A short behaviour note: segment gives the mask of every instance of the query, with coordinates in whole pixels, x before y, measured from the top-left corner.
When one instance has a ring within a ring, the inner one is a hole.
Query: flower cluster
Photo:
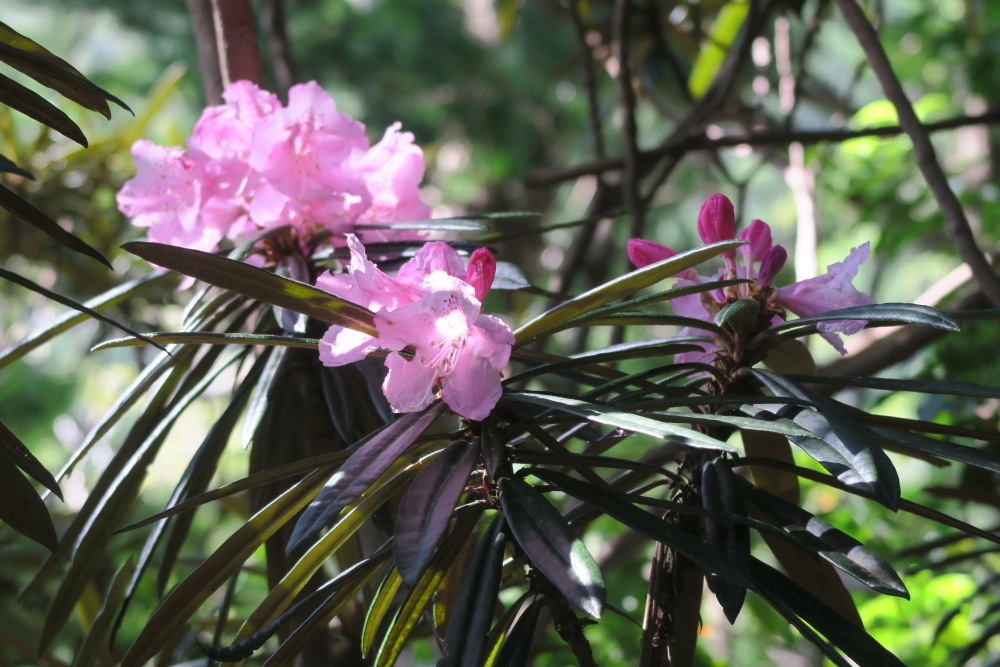
[[[244,80],[230,85],[224,93],[225,104],[205,109],[185,147],[163,147],[142,139],[132,147],[138,173],[118,194],[119,208],[139,226],[149,227],[149,240],[207,251],[215,249],[222,239],[241,240],[251,233],[287,225],[293,229],[303,251],[308,252],[325,239],[342,247],[345,233],[356,233],[368,242],[416,238],[414,231],[403,234],[372,228],[394,222],[425,219],[430,214],[418,187],[424,172],[424,159],[411,134],[400,132],[398,123],[389,128],[380,142],[370,147],[363,124],[338,111],[332,99],[314,82],[292,87],[287,108],[273,95]]]
[[[394,412],[408,412],[422,409],[434,400],[439,390],[442,399],[455,413],[472,420],[481,420],[488,416],[501,395],[501,374],[509,359],[514,338],[509,326],[498,318],[481,313],[482,301],[491,286],[495,275],[496,261],[487,249],[474,251],[466,268],[456,250],[441,242],[430,242],[422,246],[415,256],[400,268],[395,279],[381,271],[367,258],[364,246],[356,236],[349,234],[346,241],[352,255],[347,274],[323,274],[316,286],[374,311],[377,337],[338,326],[331,326],[319,344],[321,362],[328,366],[340,366],[357,361],[380,348],[390,351],[386,360],[388,372],[382,388]]]
[[[848,307],[872,304],[872,297],[857,290],[852,283],[861,264],[869,257],[869,243],[852,249],[844,261],[829,266],[825,274],[781,287],[773,287],[772,282],[787,260],[787,251],[780,245],[773,244],[769,225],[759,220],[755,220],[737,236],[747,243],[739,249],[743,264],[737,263],[737,250],[728,250],[722,254],[725,265],[714,277],[702,277],[691,268],[679,274],[678,287],[728,279],[745,279],[750,282],[673,299],[671,303],[676,313],[682,316],[709,321],[724,307],[742,299],[752,299],[758,302],[765,322],[774,323],[786,320],[786,311],[805,317]],[[705,243],[713,243],[736,238],[734,206],[723,194],[714,194],[702,205],[697,222],[699,235]],[[676,251],[651,241],[632,238],[628,243],[629,258],[638,268],[674,256]],[[857,320],[838,320],[818,323],[817,330],[842,354],[847,353],[837,333],[852,334],[861,330],[866,322]],[[678,362],[703,360],[703,354],[689,353],[678,356]],[[700,343],[706,354],[714,352],[715,347],[709,343]],[[697,333],[692,329],[686,329],[682,334]]]

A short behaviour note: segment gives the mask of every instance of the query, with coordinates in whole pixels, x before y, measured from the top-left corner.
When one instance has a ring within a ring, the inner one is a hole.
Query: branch
[[[644,225],[644,208],[640,203],[639,184],[641,176],[639,169],[639,153],[635,112],[636,100],[633,88],[629,59],[630,39],[630,0],[617,0],[613,24],[613,49],[618,61],[618,87],[623,116],[624,172],[621,182],[622,196],[626,211],[630,214],[629,237],[642,237]]]
[[[221,104],[223,100],[222,96],[223,86],[217,50],[214,23],[212,15],[211,0],[187,0],[187,4],[195,37],[200,68],[208,105],[214,105]]]
[[[824,143],[840,143],[851,139],[867,137],[894,137],[904,133],[904,129],[896,124],[855,130],[841,130],[835,129],[814,131],[802,130],[790,130],[766,131],[740,135],[734,135],[711,139],[702,135],[689,137],[676,144],[640,152],[640,163],[647,164],[665,156],[676,156],[695,151],[709,151],[741,145],[760,146],[785,146],[793,142],[805,145],[814,145]],[[564,181],[611,171],[621,170],[624,166],[624,157],[612,157],[576,166],[547,170],[541,170],[527,176],[524,183],[529,187],[549,187]],[[926,131],[933,132],[975,125],[987,125],[1000,123],[1000,109],[991,109],[981,114],[959,116],[922,126]]]
[[[1000,308],[1000,280],[993,271],[975,241],[968,221],[960,202],[952,190],[937,157],[928,132],[916,115],[897,77],[879,40],[877,32],[854,0],[834,0],[865,53],[868,62],[879,81],[886,97],[896,109],[900,125],[909,136],[913,144],[915,159],[946,220],[947,227],[960,256],[970,267],[977,283],[993,304]]]
[[[258,41],[254,17],[254,9],[250,0],[211,0],[223,86],[227,86],[234,81],[247,80],[258,85],[262,84],[261,65],[258,49]]]

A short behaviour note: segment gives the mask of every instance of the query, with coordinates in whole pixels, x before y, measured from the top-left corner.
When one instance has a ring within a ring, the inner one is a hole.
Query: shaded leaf
[[[437,403],[423,412],[407,413],[375,433],[355,448],[352,454],[298,519],[287,547],[287,553],[294,553],[316,534],[324,528],[340,510],[360,496],[438,417],[443,410],[443,404]]]
[[[856,320],[883,325],[918,324],[948,331],[960,331],[959,325],[950,315],[932,307],[915,304],[899,303],[882,303],[864,306],[857,306],[826,312],[820,314],[779,323],[771,326],[770,331],[781,331],[805,325],[829,321],[848,320]]]
[[[0,154],[0,173],[12,173],[28,179],[34,180],[35,177],[29,172],[22,168],[12,161],[4,156]]]
[[[67,231],[60,225],[9,188],[0,184],[0,206],[18,218],[30,224],[44,232],[67,248],[95,259],[110,269],[114,269],[109,261],[98,251],[75,235]]]
[[[111,632],[129,579],[132,575],[134,570],[134,561],[130,558],[119,567],[113,576],[110,587],[99,612],[92,623],[82,644],[78,649],[74,658],[73,667],[84,667],[88,665],[101,664],[111,658],[109,649],[112,645]]]
[[[88,141],[79,126],[64,112],[37,93],[4,75],[0,74],[0,103],[18,111],[38,122],[54,130],[85,147],[89,146]]]
[[[174,344],[251,345],[275,346],[317,349],[318,339],[282,335],[274,335],[224,332],[159,332],[147,334],[145,340],[136,338],[122,338],[105,341],[93,346],[92,351],[143,345],[148,343],[165,345]]]
[[[0,457],[0,520],[7,524],[23,535],[53,551],[57,548],[58,540],[47,508],[31,484],[20,471],[14,460],[5,455]]]
[[[123,245],[123,249],[157,265],[174,270],[206,282],[270,304],[298,312],[330,324],[335,324],[375,336],[372,313],[366,309],[309,285],[291,280],[251,265],[201,251],[148,242],[130,242]]]
[[[262,509],[241,527],[187,577],[174,588],[158,607],[122,660],[123,667],[139,667],[155,656],[192,616],[203,602],[269,537],[306,505],[332,471],[328,469],[317,471],[294,485]]]
[[[591,421],[623,429],[627,431],[641,433],[665,439],[685,446],[734,452],[739,451],[733,446],[699,432],[635,413],[617,410],[601,404],[550,394],[523,392],[505,392],[500,401],[523,402],[550,408],[583,417]]]
[[[472,469],[477,459],[479,446],[471,441],[461,441],[443,450],[416,476],[401,501],[396,519],[394,546],[394,557],[397,569],[405,582],[413,586],[432,555],[439,540],[446,530],[457,502],[465,489]]]
[[[742,498],[739,494],[734,473],[728,466],[716,460],[707,463],[703,468],[701,482],[701,497],[703,506],[708,509],[738,517],[747,518]],[[750,557],[750,535],[747,526],[708,517],[704,517],[706,544],[723,554],[739,569],[744,569],[748,566]],[[731,624],[735,623],[746,597],[746,587],[709,572],[706,582],[723,608],[724,613]]]
[[[903,391],[921,393],[976,397],[981,398],[1000,398],[1000,388],[970,383],[946,380],[922,379],[910,380],[870,377],[845,377],[802,375],[786,375],[787,379],[801,383],[822,384],[855,388],[861,387],[891,391]]]
[[[48,489],[58,497],[63,500],[62,493],[55,479],[52,475],[30,451],[24,443],[0,421],[0,455],[5,456],[27,474]]]
[[[493,667],[528,667],[532,651],[532,647],[541,610],[545,607],[543,598],[537,598],[530,604],[518,618],[509,632],[496,658],[492,663]]]
[[[569,601],[593,618],[600,618],[606,596],[604,581],[599,568],[581,541],[573,532],[560,512],[532,487],[518,477],[506,477],[499,480],[499,498],[504,515],[517,542],[526,554],[531,565],[539,570]]]

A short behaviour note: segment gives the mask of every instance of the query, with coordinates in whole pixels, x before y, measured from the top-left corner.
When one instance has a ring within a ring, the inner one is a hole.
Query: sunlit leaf
[[[604,580],[599,568],[583,544],[566,523],[566,519],[538,492],[519,477],[499,479],[500,503],[513,535],[527,556],[530,564],[541,572],[568,600],[593,618],[600,618],[606,597]]]

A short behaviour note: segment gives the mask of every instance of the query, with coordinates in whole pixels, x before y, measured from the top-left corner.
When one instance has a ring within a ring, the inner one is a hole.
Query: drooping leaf
[[[449,611],[449,620],[443,648],[444,655],[438,663],[438,667],[464,667],[481,665],[487,636],[496,605],[501,581],[502,568],[507,538],[503,515],[498,515],[486,530],[465,572],[453,606]]]
[[[88,141],[79,126],[64,112],[37,93],[6,76],[0,74],[0,103],[18,111],[38,122],[54,130],[85,147],[89,146]]]
[[[92,309],[69,298],[47,289],[15,273],[0,268],[0,277],[40,294],[47,298],[69,307],[121,330],[128,334],[160,349],[166,351],[160,344],[149,339],[128,327]]]
[[[73,667],[85,667],[91,665],[100,664],[103,655],[112,644],[111,633],[129,579],[132,575],[134,570],[134,561],[130,558],[118,568],[113,577],[107,594],[100,610],[90,627],[85,639],[78,649],[74,658]]]
[[[545,312],[515,331],[518,346],[522,346],[555,329],[561,324],[601,306],[621,298],[672,276],[720,254],[725,251],[742,245],[742,241],[727,241],[708,245],[698,249],[679,254],[612,280],[567,301]]]
[[[879,593],[910,599],[907,589],[891,565],[863,544],[798,506],[756,488],[749,484],[742,484],[741,492],[748,502],[772,519],[785,531],[799,538],[809,545],[812,552]]]
[[[562,491],[597,508],[616,520],[651,539],[677,551],[704,569],[729,578],[735,583],[750,587],[750,582],[745,572],[736,567],[731,561],[693,536],[674,525],[635,506],[587,483],[547,469],[530,468],[529,472],[540,480],[551,484]]]
[[[460,441],[441,452],[416,476],[401,501],[396,519],[394,546],[394,559],[403,581],[410,585],[414,585],[425,565],[430,559],[439,540],[446,530],[457,502],[464,490],[478,455],[478,444],[471,441]]]
[[[291,280],[251,265],[201,251],[148,242],[130,242],[123,245],[123,249],[155,264],[267,303],[298,312],[330,324],[335,324],[375,336],[372,313],[366,309],[309,285]]]
[[[518,618],[508,633],[496,658],[492,663],[492,667],[528,667],[537,626],[541,611],[545,605],[544,598],[539,597],[534,600],[530,604]]]
[[[403,415],[358,445],[351,456],[330,480],[298,520],[287,547],[288,553],[294,553],[328,524],[341,509],[361,495],[393,462],[404,451],[436,420],[443,410],[443,405],[439,402],[423,412],[409,413]]]
[[[70,64],[52,53],[36,42],[19,33],[6,24],[0,22],[0,61],[27,75],[43,85],[59,93],[83,107],[97,112],[106,118],[110,118],[110,107],[106,102],[110,101],[131,112],[127,105],[116,97],[92,83]]]
[[[834,645],[859,665],[876,665],[887,667],[905,667],[903,663],[863,630],[853,623],[848,622],[838,613],[800,587],[792,580],[757,559],[752,560],[750,571],[756,589],[777,602],[805,621],[823,635]]]
[[[15,163],[3,155],[0,155],[0,173],[12,173],[34,181],[34,176],[29,172],[20,167]]]
[[[14,459],[10,458],[6,455],[0,455],[0,520],[23,535],[53,551],[57,548],[57,539],[55,530],[47,508],[29,481],[24,477]]]
[[[63,500],[62,493],[55,479],[52,475],[30,451],[27,446],[0,420],[0,456],[5,456],[24,472],[48,489],[58,497]]]
[[[738,491],[735,476],[732,469],[716,460],[703,465],[701,483],[701,497],[703,506],[707,509],[725,513],[745,519],[746,513],[742,498]],[[748,568],[750,556],[750,537],[748,526],[709,517],[704,517],[706,544],[723,554],[739,569]],[[710,572],[707,577],[707,583],[722,607],[725,615],[731,624],[735,623],[746,597],[746,587]]]
[[[590,421],[623,429],[627,431],[646,434],[690,447],[735,452],[735,447],[699,432],[639,414],[617,410],[605,405],[557,395],[526,392],[505,392],[500,402],[525,402],[549,408],[583,417]]]
[[[538,491],[518,477],[506,477],[499,480],[499,498],[504,515],[517,542],[524,551],[531,566],[536,568],[573,604],[593,618],[600,618],[606,597],[605,583],[599,568],[583,544],[568,525],[565,518]]]
[[[800,399],[816,406],[815,410],[786,406],[774,414],[786,417],[816,435],[816,439],[793,436],[788,437],[845,483],[870,491],[888,508],[895,510],[898,505],[900,493],[899,480],[895,468],[883,450],[877,446],[877,436],[868,429],[854,420],[831,400],[822,397],[776,374],[759,369],[750,371],[773,395]]]
[[[851,388],[869,388],[890,391],[903,391],[919,393],[975,397],[980,398],[1000,398],[1000,388],[958,381],[926,379],[924,378],[912,380],[871,377],[845,377],[802,375],[786,375],[787,379],[799,383],[823,384]]]
[[[401,576],[396,568],[391,568],[385,578],[379,586],[365,615],[364,623],[361,636],[361,652],[362,658],[366,658],[370,652],[376,638],[379,629],[388,612],[392,609],[396,595],[403,583]]]

